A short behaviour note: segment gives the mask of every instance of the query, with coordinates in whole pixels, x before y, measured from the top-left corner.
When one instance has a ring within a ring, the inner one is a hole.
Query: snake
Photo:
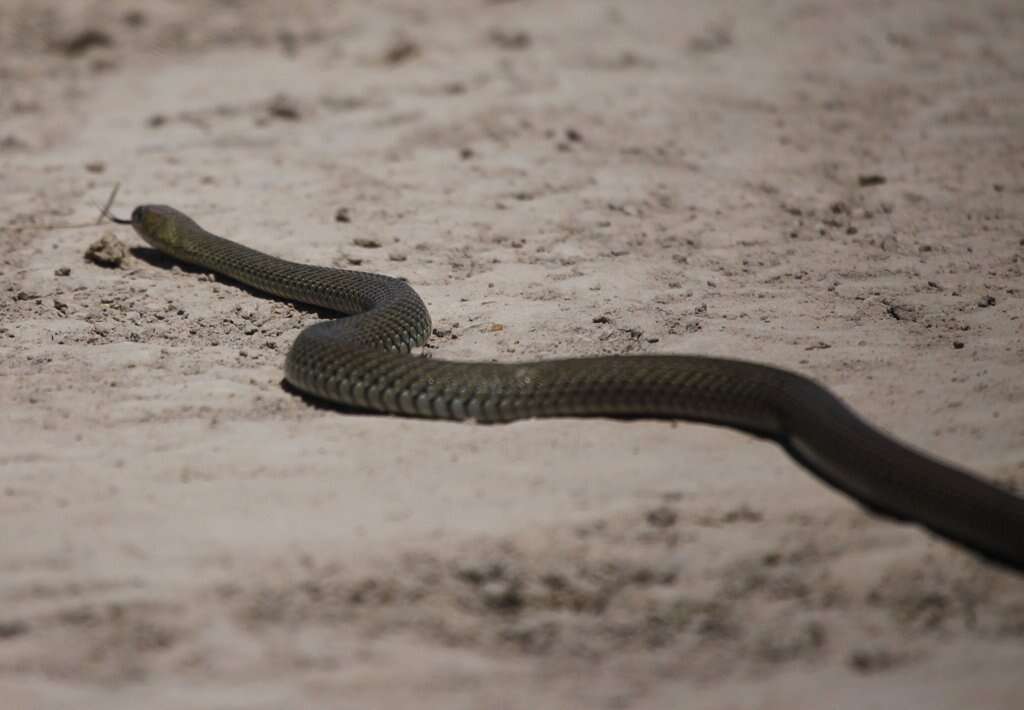
[[[344,317],[319,321],[300,330],[285,358],[285,381],[301,393],[346,409],[418,417],[495,423],[542,417],[672,418],[724,425],[777,442],[809,472],[878,515],[918,525],[981,556],[1024,573],[1024,499],[1012,490],[903,444],[867,422],[828,389],[805,375],[766,364],[729,358],[676,354],[629,354],[505,363],[449,361],[414,354],[432,333],[431,319],[424,301],[406,281],[386,275],[291,262],[210,233],[185,214],[166,205],[140,205],[126,219],[110,216],[116,223],[129,224],[144,241],[170,258],[213,272],[263,293],[338,313]]]

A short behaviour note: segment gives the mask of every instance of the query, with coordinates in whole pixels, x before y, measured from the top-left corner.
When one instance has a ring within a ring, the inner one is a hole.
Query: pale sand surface
[[[309,707],[584,708],[1015,708],[1024,690],[1024,581],[916,528],[876,518],[813,478],[774,444],[726,429],[664,421],[556,420],[487,427],[339,413],[281,388],[283,353],[315,314],[169,264],[122,227],[46,228],[93,221],[114,182],[122,182],[117,212],[148,201],[177,205],[213,231],[291,259],[406,276],[428,301],[439,333],[426,351],[437,358],[509,360],[592,353],[673,352],[740,356],[797,369],[825,382],[869,419],[908,442],[1012,486],[1024,486],[1024,13],[1020,2],[485,2],[71,2],[0,1],[0,692],[3,708],[264,708]],[[110,230],[134,250],[119,269],[85,261],[86,246]]]

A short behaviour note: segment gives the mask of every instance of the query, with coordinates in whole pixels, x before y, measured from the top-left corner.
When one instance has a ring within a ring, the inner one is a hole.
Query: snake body
[[[989,558],[1024,572],[1024,499],[971,474],[902,445],[865,422],[825,388],[803,375],[771,366],[729,359],[682,355],[610,356],[517,363],[454,362],[418,357],[408,351],[424,343],[432,331],[429,312],[418,294],[405,281],[382,275],[294,263],[276,258],[207,232],[187,216],[168,206],[138,206],[128,221],[145,241],[171,257],[218,273],[266,293],[339,312],[350,317],[317,323],[300,332],[286,357],[285,379],[300,391],[340,405],[408,416],[500,422],[533,417],[586,416],[645,416],[689,419],[730,426],[778,441],[811,472],[876,512],[922,525]]]

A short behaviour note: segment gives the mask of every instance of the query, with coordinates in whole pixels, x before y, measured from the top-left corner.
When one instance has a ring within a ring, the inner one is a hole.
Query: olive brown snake
[[[131,225],[145,241],[171,257],[207,269],[266,293],[343,313],[350,317],[316,323],[300,332],[286,358],[285,377],[297,390],[340,405],[411,416],[501,422],[534,417],[589,416],[682,418],[730,426],[776,440],[812,473],[877,512],[920,524],[991,559],[1024,572],[1024,499],[979,477],[904,446],[865,422],[825,388],[800,374],[766,365],[729,359],[680,355],[610,356],[517,363],[454,362],[418,357],[408,351],[424,343],[432,331],[428,310],[416,292],[403,281],[388,276],[287,262],[211,234],[181,212],[166,206],[137,206],[129,220],[111,219]]]

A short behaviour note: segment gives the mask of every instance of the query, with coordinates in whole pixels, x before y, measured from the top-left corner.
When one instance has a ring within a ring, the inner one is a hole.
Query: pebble
[[[95,48],[102,47],[109,47],[113,45],[114,41],[111,35],[101,30],[90,28],[69,37],[59,44],[59,48],[66,56],[79,56]]]
[[[301,118],[301,112],[296,101],[290,97],[284,94],[278,94],[271,99],[267,106],[267,112],[272,117],[285,120],[296,121]]]
[[[886,177],[880,174],[863,174],[858,177],[858,185],[862,187],[885,184],[887,181]]]
[[[495,29],[490,32],[489,37],[492,42],[497,46],[503,49],[521,50],[529,47],[531,43],[531,37],[526,31],[511,31],[503,29]]]
[[[675,510],[667,506],[661,506],[648,511],[646,518],[647,523],[653,527],[664,528],[672,526],[677,522],[678,516]]]
[[[121,267],[128,255],[128,248],[111,232],[107,232],[89,246],[84,254],[86,259],[101,266],[112,268]]]
[[[385,53],[383,58],[386,63],[391,64],[399,64],[414,58],[420,54],[421,50],[418,44],[411,40],[403,38],[396,41]]]
[[[480,595],[485,604],[491,608],[509,610],[522,606],[524,599],[518,585],[513,580],[499,579],[494,579],[484,582],[480,587]]]
[[[29,631],[29,627],[28,623],[21,620],[13,620],[9,621],[4,621],[0,622],[0,639],[10,639],[25,634]]]

